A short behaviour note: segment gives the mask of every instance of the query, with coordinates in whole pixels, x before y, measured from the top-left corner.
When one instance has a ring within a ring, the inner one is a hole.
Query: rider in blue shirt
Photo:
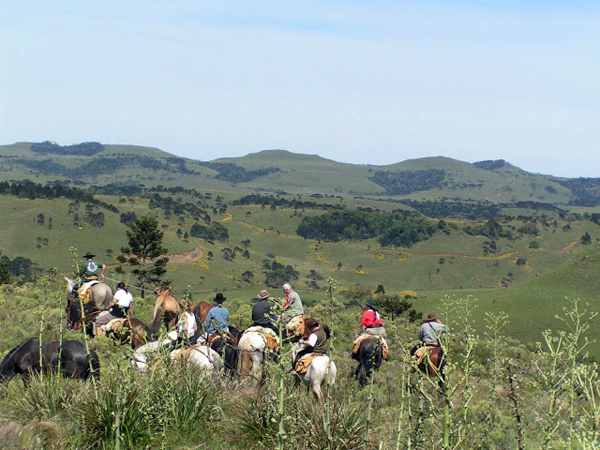
[[[216,306],[210,309],[204,321],[204,327],[207,337],[218,332],[229,332],[228,324],[230,315],[228,310],[222,304],[226,299],[222,293],[218,293],[215,298]]]

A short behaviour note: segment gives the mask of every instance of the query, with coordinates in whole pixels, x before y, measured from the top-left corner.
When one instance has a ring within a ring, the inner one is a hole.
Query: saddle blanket
[[[308,370],[310,364],[315,357],[319,356],[323,356],[323,354],[321,353],[308,353],[298,360],[295,365],[295,369],[298,374],[305,374]]]
[[[211,347],[213,342],[217,340],[222,339],[227,343],[227,342],[231,342],[235,345],[237,345],[237,340],[231,333],[227,332],[222,332],[224,333],[214,333],[208,337],[207,344],[210,348]]]
[[[411,357],[411,359],[415,361],[417,365],[421,365],[426,355],[428,355],[432,348],[436,348],[435,347],[424,345],[426,346],[419,347]]]
[[[264,337],[266,341],[268,348],[273,351],[277,350],[279,346],[279,341],[278,337],[274,331],[268,328],[263,327],[259,326],[253,326],[244,331],[244,334],[248,332],[256,332],[261,333]]]
[[[388,346],[386,341],[383,337],[379,337],[366,334],[363,334],[358,336],[354,343],[352,353],[355,354],[358,352],[361,342],[366,339],[372,339],[379,340],[380,338],[380,343],[382,347],[382,358],[387,361],[388,357]]]
[[[79,288],[77,292],[83,303],[86,304],[89,302],[90,288],[94,285],[100,282],[101,281],[96,280],[92,280],[90,281],[82,284]]]
[[[123,329],[124,325],[128,320],[125,318],[117,318],[119,319],[114,319],[110,321],[105,325],[97,327],[96,332],[96,336],[101,335],[105,335],[110,332],[120,333]],[[103,315],[104,311],[98,315],[100,316]]]

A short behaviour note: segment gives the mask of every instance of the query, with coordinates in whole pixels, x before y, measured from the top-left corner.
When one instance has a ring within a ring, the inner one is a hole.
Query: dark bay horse
[[[42,341],[41,352],[42,356],[40,365],[40,344],[38,339],[32,338],[15,347],[6,355],[0,364],[0,384],[5,385],[16,375],[21,375],[25,382],[29,381],[31,375],[40,371],[49,372],[57,372],[59,367],[62,373],[66,376],[73,378],[87,380],[90,376],[99,377],[100,368],[97,354],[92,349],[88,355],[84,344],[78,341],[67,340],[62,342],[62,348],[60,342]]]
[[[238,341],[241,336],[241,332],[235,328],[230,326],[229,329],[229,333],[216,333],[210,336],[208,340],[208,345],[223,358],[225,373],[232,377],[238,374],[239,351],[237,345]]]
[[[374,337],[374,338],[363,339],[360,343],[357,353],[352,353],[352,358],[358,361],[359,364],[354,373],[354,374],[358,379],[361,387],[365,387],[373,374],[373,371],[378,370],[381,365],[383,358],[383,352],[382,345],[378,339]]]
[[[131,318],[123,323],[122,328],[117,332],[110,332],[109,335],[121,343],[125,343],[130,342],[133,349],[152,339],[157,333],[162,323],[162,315],[158,314],[150,327],[146,325],[140,320],[135,318]],[[73,301],[68,304],[67,309],[67,321],[68,329],[76,331],[84,331],[90,336],[94,336],[93,330],[95,318],[100,311],[90,304],[84,305],[84,314],[82,318],[80,301]]]

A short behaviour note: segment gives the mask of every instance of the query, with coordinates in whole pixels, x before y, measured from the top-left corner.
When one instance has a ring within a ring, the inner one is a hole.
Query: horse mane
[[[26,345],[31,344],[29,343],[38,339],[35,338],[30,338],[10,350],[5,356],[0,363],[0,375],[5,369],[6,371],[6,366],[12,362],[12,358],[14,358],[14,355]]]

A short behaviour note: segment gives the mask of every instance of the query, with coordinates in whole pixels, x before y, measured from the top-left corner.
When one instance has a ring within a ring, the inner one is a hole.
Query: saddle
[[[426,344],[421,346],[417,348],[411,356],[411,359],[416,362],[417,365],[422,365],[426,356],[430,354],[428,353],[433,349],[438,347],[438,345],[431,345],[426,343]]]
[[[380,344],[382,348],[382,358],[387,361],[388,359],[388,351],[389,353],[388,346],[386,340],[382,337],[375,336],[366,334],[361,334],[355,339],[352,351],[352,354],[357,354],[360,347],[360,345],[363,340],[370,339],[380,340]]]
[[[321,353],[316,353],[312,352],[314,353],[309,353],[301,357],[295,364],[295,369],[298,374],[305,374],[308,370],[310,364],[315,357],[319,356],[323,356],[323,354]]]
[[[248,332],[257,332],[262,334],[265,339],[268,348],[273,351],[277,351],[279,347],[279,341],[278,337],[273,330],[269,328],[258,326],[253,326],[244,331],[244,334]]]
[[[232,344],[237,345],[237,340],[231,333],[227,332],[222,332],[220,333],[216,332],[218,333],[214,333],[208,337],[207,344],[210,347],[212,347],[212,343],[217,340],[222,339],[226,345],[229,342],[234,343]]]

